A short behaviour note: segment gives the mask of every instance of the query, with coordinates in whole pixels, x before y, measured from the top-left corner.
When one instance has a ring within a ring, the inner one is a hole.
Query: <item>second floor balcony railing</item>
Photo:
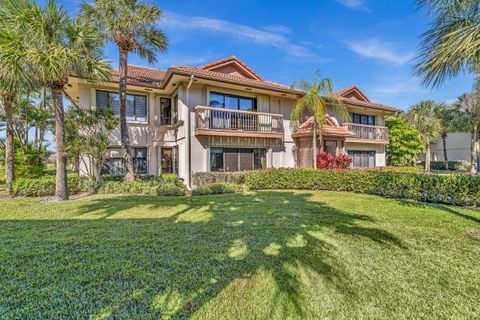
[[[344,125],[356,135],[348,139],[355,140],[363,140],[376,142],[381,143],[388,143],[388,127],[378,126],[365,125],[349,123]]]
[[[214,135],[258,137],[282,138],[284,132],[283,115],[277,114],[226,109],[201,106],[195,107],[196,121],[195,131],[197,135]]]

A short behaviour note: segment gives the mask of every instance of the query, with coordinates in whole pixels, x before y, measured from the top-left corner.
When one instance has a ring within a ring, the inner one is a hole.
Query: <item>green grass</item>
[[[474,319],[480,316],[480,283],[479,270],[480,242],[465,236],[465,231],[480,227],[480,211],[463,208],[422,204],[348,193],[328,192],[285,192],[266,191],[256,193],[170,198],[130,196],[96,196],[60,203],[42,203],[35,199],[0,199],[0,319],[168,319],[172,318],[217,319],[353,319]]]

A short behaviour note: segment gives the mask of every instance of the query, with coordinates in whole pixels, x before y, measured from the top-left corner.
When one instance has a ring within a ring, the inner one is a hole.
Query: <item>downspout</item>
[[[186,89],[186,101],[188,113],[187,137],[188,137],[187,145],[188,151],[188,169],[187,173],[188,179],[187,187],[189,190],[192,188],[191,179],[191,125],[190,104],[190,93],[189,91],[193,82],[194,78],[195,79],[194,75],[191,75]]]

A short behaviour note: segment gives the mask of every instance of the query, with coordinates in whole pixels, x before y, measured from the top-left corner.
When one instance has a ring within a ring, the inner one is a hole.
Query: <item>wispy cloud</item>
[[[195,17],[187,16],[173,12],[167,12],[164,17],[161,25],[166,28],[173,28],[177,30],[181,29],[186,30],[198,30],[212,32],[220,34],[241,40],[255,43],[266,46],[271,46],[283,51],[289,55],[309,62],[316,61],[322,61],[326,60],[306,46],[292,42],[286,35],[292,32],[289,28],[282,26],[271,26],[260,28],[256,28],[249,26],[235,23],[224,20],[204,17]]]
[[[386,42],[382,41],[377,38],[372,38],[362,41],[354,41],[346,42],[347,47],[354,52],[361,56],[368,58],[386,61],[394,64],[401,65],[408,63],[414,56],[414,54],[410,52],[398,52],[391,43]]]
[[[371,11],[370,10],[368,7],[367,2],[366,0],[337,0],[337,2],[350,9],[357,10]]]

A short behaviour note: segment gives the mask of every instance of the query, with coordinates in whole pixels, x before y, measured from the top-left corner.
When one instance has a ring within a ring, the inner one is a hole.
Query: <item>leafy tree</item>
[[[56,0],[48,0],[44,7],[27,0],[18,0],[23,5],[15,6],[11,13],[11,19],[15,24],[16,31],[14,39],[20,45],[11,47],[2,47],[5,55],[12,61],[25,61],[30,71],[29,76],[34,78],[52,92],[55,115],[56,167],[56,198],[60,201],[68,198],[66,171],[65,136],[63,97],[63,88],[68,82],[68,77],[72,74],[95,81],[109,80],[111,68],[108,63],[101,59],[101,38],[97,31],[84,21],[79,19],[72,20],[64,8],[57,4]],[[8,0],[15,3],[18,1]]]
[[[423,80],[427,85],[437,86],[443,82],[446,78],[454,76],[466,71],[476,73],[480,73],[480,6],[478,0],[417,0],[420,7],[425,7],[433,17],[434,21],[432,26],[422,37],[420,52],[417,58],[417,63],[415,67],[415,71]]]
[[[15,101],[20,91],[27,86],[30,81],[27,75],[27,69],[24,61],[15,57],[10,55],[11,51],[21,50],[22,46],[18,38],[18,32],[14,20],[15,16],[13,14],[17,9],[25,6],[24,1],[4,0],[0,6],[0,105],[5,115],[6,127],[6,137],[4,145],[5,153],[6,187],[7,191],[10,192],[12,183],[15,177],[15,162],[14,157],[15,153],[14,140],[13,109]]]
[[[66,137],[67,145],[66,152],[70,155],[70,159],[80,158],[84,165],[85,170],[89,170],[85,173],[95,182],[95,190],[101,183],[101,171],[109,144],[109,135],[118,126],[118,121],[112,111],[107,109],[81,109],[73,107],[68,109],[66,116]]]
[[[440,136],[442,140],[443,153],[444,157],[445,169],[449,171],[449,165],[447,147],[447,138],[449,133],[455,130],[453,123],[454,123],[454,116],[453,111],[451,107],[445,104],[439,104],[434,108],[435,117],[440,120],[441,125],[440,132]]]
[[[135,179],[135,174],[132,153],[126,119],[127,78],[128,70],[128,56],[130,52],[134,52],[151,63],[156,62],[156,53],[165,51],[167,47],[167,38],[158,27],[158,23],[161,16],[161,9],[155,4],[148,4],[138,0],[96,0],[89,4],[85,2],[82,6],[82,11],[84,16],[100,30],[106,41],[113,41],[117,46],[119,50],[119,81],[120,103],[120,131],[123,154],[126,172],[125,179],[129,181]]]
[[[333,94],[333,85],[331,80],[326,78],[320,80],[320,74],[318,70],[313,73],[313,79],[311,83],[306,80],[300,80],[293,83],[290,89],[299,91],[303,93],[302,97],[298,99],[291,114],[291,120],[295,123],[302,121],[305,115],[313,116],[313,124],[312,145],[313,149],[312,156],[312,163],[315,169],[317,166],[317,144],[320,140],[320,146],[323,146],[322,132],[328,116],[328,112],[327,108],[331,108],[341,120],[349,119],[349,114],[344,104],[337,98]]]
[[[431,143],[439,137],[441,133],[441,120],[436,117],[435,110],[439,105],[432,101],[422,101],[411,108],[408,113],[407,116],[408,121],[417,129],[423,142],[425,146],[426,153],[425,162],[425,171],[430,173],[431,155]]]
[[[479,142],[480,120],[480,78],[478,78],[474,86],[472,93],[463,95],[457,101],[453,106],[454,110],[454,124],[457,131],[462,131],[469,130],[471,133],[471,174],[474,175],[478,174],[478,164],[479,160],[478,158],[480,150]]]
[[[389,143],[386,147],[386,150],[389,163],[394,166],[409,166],[414,164],[420,154],[425,150],[425,146],[417,129],[411,126],[404,117],[399,116],[386,119],[385,123],[389,131]]]

